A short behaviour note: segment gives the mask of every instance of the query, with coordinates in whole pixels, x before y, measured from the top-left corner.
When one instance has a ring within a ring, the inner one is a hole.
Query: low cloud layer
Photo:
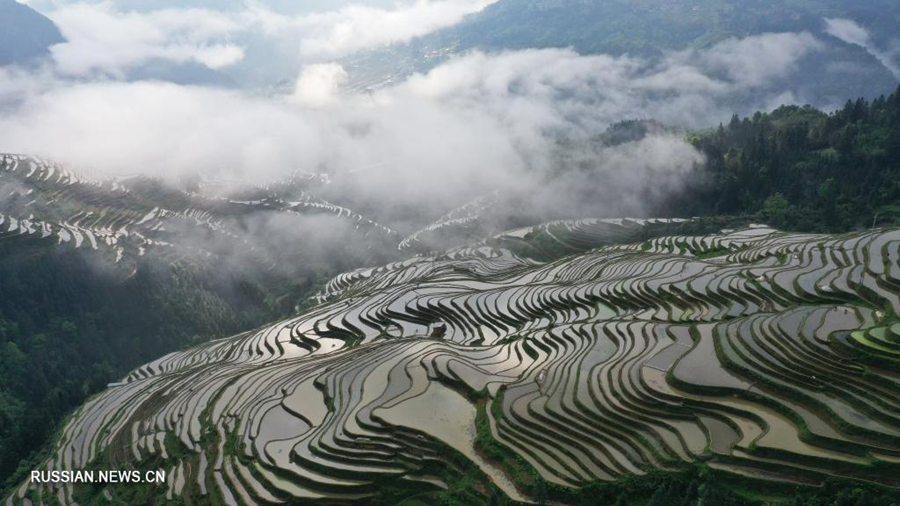
[[[736,93],[758,90],[796,70],[800,60],[809,53],[822,49],[820,44],[812,35],[786,33],[727,40],[707,50],[678,52],[658,61],[601,55],[584,57],[570,50],[526,50],[492,55],[476,53],[452,61],[424,75],[417,75],[395,88],[442,103],[469,109],[487,110],[510,128],[526,132],[544,132],[548,129],[577,127],[582,133],[601,130],[613,122],[631,118],[653,118],[666,124],[693,128],[709,126],[733,113],[731,100]]]
[[[242,29],[240,25],[225,14],[198,9],[163,10],[146,13],[119,13],[109,4],[76,4],[53,11],[52,16],[67,42],[51,47],[52,54],[59,71],[64,75],[85,76],[97,71],[120,76],[130,69],[156,59],[178,63],[195,62],[216,70],[243,60],[244,52],[240,46],[216,41],[226,40]]]
[[[825,19],[827,33],[847,43],[861,46],[882,63],[896,78],[900,80],[900,39],[895,39],[889,42],[890,46],[886,48],[879,47],[873,40],[869,32],[853,20],[838,18]]]
[[[258,3],[249,3],[240,8],[228,10],[215,10],[211,8],[164,8],[140,11],[126,8],[114,2],[77,2],[45,7],[45,13],[58,25],[67,42],[52,47],[52,55],[60,74],[81,77],[98,74],[120,78],[130,70],[153,61],[164,61],[177,64],[194,63],[216,70],[229,68],[244,60],[248,52],[262,59],[266,59],[264,47],[292,48],[291,63],[320,62],[345,56],[361,49],[402,42],[458,22],[467,14],[479,11],[495,0],[416,0],[400,2],[387,6],[354,4],[337,5],[334,9],[298,14],[285,14]]]
[[[399,216],[418,208],[439,214],[479,194],[495,189],[542,194],[541,205],[560,204],[576,207],[582,204],[559,198],[583,186],[594,186],[584,212],[603,210],[605,196],[628,204],[632,213],[638,212],[641,200],[653,195],[647,185],[674,190],[703,160],[697,152],[677,136],[662,134],[623,147],[598,147],[592,139],[614,122],[632,118],[652,118],[667,124],[693,128],[711,126],[733,114],[732,95],[758,95],[761,106],[796,97],[769,90],[771,84],[795,71],[802,57],[821,50],[821,43],[807,33],[786,33],[727,40],[707,50],[679,52],[653,61],[625,57],[583,56],[566,49],[525,50],[495,54],[471,53],[390,87],[363,95],[345,89],[346,73],[334,63],[305,66],[289,94],[273,95],[155,82],[73,81],[51,74],[0,74],[0,92],[16,99],[16,105],[0,119],[0,151],[33,153],[111,174],[145,173],[174,179],[193,174],[255,182],[278,179],[293,171],[329,172],[345,196],[364,207],[397,206]],[[228,32],[230,26],[224,21],[207,31]],[[565,173],[566,164],[578,169]]]
[[[365,48],[400,42],[407,42],[415,37],[421,36],[440,28],[458,23],[466,15],[480,10],[497,0],[415,0],[417,1],[392,9],[387,9],[356,5],[349,5],[339,10],[291,18],[282,16],[276,20],[270,11],[267,21],[270,27],[282,30],[296,30],[304,34],[300,47],[301,56],[307,59],[321,60],[338,58]]]

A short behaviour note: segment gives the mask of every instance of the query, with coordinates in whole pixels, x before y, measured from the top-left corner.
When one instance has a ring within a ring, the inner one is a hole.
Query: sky
[[[590,141],[615,121],[650,118],[683,128],[707,128],[730,118],[733,96],[758,96],[758,109],[805,100],[790,89],[771,88],[799,69],[802,59],[825,50],[821,36],[808,33],[772,33],[726,40],[706,49],[673,52],[651,61],[627,56],[581,55],[570,49],[531,49],[493,53],[469,52],[433,69],[371,92],[356,92],[347,87],[348,75],[340,59],[364,49],[402,42],[455,23],[490,4],[491,0],[425,0],[309,3],[304,10],[290,10],[297,2],[221,2],[215,10],[172,2],[31,0],[30,4],[57,23],[68,42],[53,47],[50,61],[38,69],[0,68],[0,152],[31,153],[108,175],[143,173],[175,180],[193,174],[251,182],[278,179],[293,171],[329,172],[355,200],[371,205],[390,202],[405,210],[425,205],[446,210],[494,189],[538,195],[534,202],[564,204],[591,213],[607,210],[612,200],[621,212],[641,213],[641,199],[677,190],[703,166],[703,157],[678,134],[660,133],[627,146],[600,147]],[[129,72],[156,61],[196,65],[235,76],[241,85],[227,88],[130,79]],[[831,35],[870,48],[864,29],[841,20],[828,20]],[[564,197],[588,186],[595,188],[582,203]],[[559,171],[567,163],[592,170]]]

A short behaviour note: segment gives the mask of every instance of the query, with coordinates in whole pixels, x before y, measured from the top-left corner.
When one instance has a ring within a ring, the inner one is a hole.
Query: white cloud
[[[97,71],[117,75],[151,60],[160,59],[181,63],[194,61],[215,69],[229,66],[244,58],[243,48],[233,44],[215,41],[231,36],[243,28],[225,14],[196,9],[162,10],[149,13],[123,13],[115,11],[110,3],[98,4],[77,4],[63,7],[51,13],[51,18],[59,27],[67,42],[52,47],[51,51],[60,72],[67,75],[85,76]]]
[[[291,92],[279,97],[162,83],[78,82],[34,77],[40,86],[30,85],[13,111],[0,117],[0,151],[28,152],[111,173],[141,173],[177,177],[193,172],[252,181],[275,179],[293,170],[329,170],[342,192],[379,209],[386,202],[409,208],[445,210],[490,188],[504,188],[542,195],[535,207],[561,201],[568,207],[612,206],[613,200],[632,212],[657,182],[660,188],[676,188],[702,157],[678,136],[654,136],[642,142],[616,148],[599,147],[591,140],[611,123],[630,118],[654,118],[674,126],[705,127],[731,116],[733,94],[760,93],[760,104],[789,96],[765,88],[791,72],[800,58],[817,47],[812,38],[802,34],[792,37],[769,35],[724,43],[705,51],[678,53],[654,62],[625,57],[582,56],[569,49],[528,50],[495,54],[470,53],[428,72],[371,94],[356,94],[342,87],[347,74],[335,64],[307,66]],[[596,191],[580,201],[553,199],[553,194],[582,193],[590,187]],[[560,164],[581,167],[561,178]],[[797,45],[783,57],[784,41]]]
[[[230,67],[244,60],[249,45],[261,39],[265,42],[255,53],[265,55],[272,46],[291,47],[294,54],[288,56],[296,68],[303,62],[319,62],[341,57],[364,48],[406,41],[458,22],[467,14],[478,11],[496,0],[415,0],[386,7],[346,4],[330,11],[301,14],[282,14],[260,4],[248,4],[239,9],[215,10],[204,8],[170,8],[141,11],[123,9],[113,1],[65,3],[49,8],[47,14],[59,27],[67,41],[54,47],[52,52],[60,71],[66,75],[85,76],[98,72],[119,78],[129,70],[153,60],[165,60],[177,63],[195,62],[216,70]],[[259,65],[265,66],[267,59],[262,55]]]
[[[45,83],[52,82],[54,78],[53,74],[44,69],[36,71],[29,71],[13,66],[4,66],[0,68],[0,111],[9,108],[15,108],[16,104],[20,103],[30,97],[42,91],[45,87]]]
[[[230,66],[240,61],[244,58],[244,50],[237,46],[229,44],[222,45],[218,44],[196,48],[191,50],[191,58],[199,62],[212,69],[218,69]]]
[[[492,55],[476,53],[454,60],[424,75],[416,75],[398,87],[443,103],[451,103],[474,109],[487,109],[511,128],[542,132],[550,128],[578,125],[586,130],[596,130],[620,119],[638,117],[653,118],[671,125],[702,127],[719,117],[731,115],[729,98],[737,92],[763,88],[794,71],[802,58],[822,45],[809,34],[769,34],[738,40],[727,40],[707,50],[675,53],[660,61],[646,61],[629,57],[583,56],[569,50],[552,49],[515,51]]]
[[[758,86],[777,78],[782,77],[794,70],[802,57],[812,52],[822,50],[824,45],[810,34],[804,33],[793,33],[768,34],[740,39],[729,39],[714,46],[711,50],[699,53],[693,51],[686,53],[692,57],[696,55],[700,58],[700,65],[707,69],[722,70],[732,82],[747,86]]]
[[[825,19],[827,33],[845,42],[865,47],[870,44],[870,36],[867,30],[862,27],[852,20],[847,19],[835,18],[829,19]]]
[[[333,103],[339,98],[341,90],[348,80],[348,75],[341,65],[333,63],[311,65],[303,69],[295,85],[295,89],[291,99],[297,104],[315,107],[328,105]]]
[[[359,5],[349,5],[333,12],[312,14],[296,18],[293,24],[304,32],[300,48],[302,56],[313,59],[334,59],[365,48],[408,41],[438,29],[458,23],[465,15],[479,11],[497,0],[417,0],[410,4],[392,9],[377,8]]]
[[[882,63],[896,78],[900,79],[900,66],[897,62],[900,57],[900,40],[893,40],[889,49],[883,49],[873,42],[868,31],[853,20],[838,18],[826,18],[826,32],[835,37],[847,43],[861,46]]]

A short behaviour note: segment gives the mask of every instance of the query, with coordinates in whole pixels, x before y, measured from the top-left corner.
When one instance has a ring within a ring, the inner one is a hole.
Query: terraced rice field
[[[491,440],[532,467],[545,481],[568,488],[661,470],[676,470],[700,460],[720,472],[757,479],[817,486],[832,476],[900,486],[900,327],[894,315],[900,313],[900,231],[875,231],[838,236],[786,234],[760,226],[702,237],[670,236],[585,250],[589,245],[624,240],[656,222],[584,220],[549,224],[500,236],[504,241],[552,240],[577,253],[545,263],[485,243],[341,275],[331,281],[313,310],[262,329],[165,356],[138,369],[76,411],[62,431],[46,469],[163,468],[170,472],[159,493],[169,496],[214,497],[227,505],[366,501],[389,487],[440,491],[454,475],[471,468],[514,500],[530,500],[520,478],[483,453],[479,441]],[[94,490],[81,485],[47,486],[24,482],[6,504],[84,501]],[[114,498],[128,486],[109,485],[102,494]]]
[[[304,190],[328,182],[317,175],[300,175],[278,185],[268,185],[241,190],[241,196],[211,191],[203,194],[176,189],[151,178],[95,179],[85,177],[63,166],[35,157],[0,153],[0,240],[31,239],[43,245],[93,251],[116,264],[131,264],[149,252],[177,258],[209,259],[233,251],[259,252],[258,240],[248,233],[247,220],[283,220],[285,228],[303,229],[303,216],[327,216],[343,223],[371,247],[385,243],[393,247],[398,241],[396,232],[345,207],[333,204]],[[259,253],[260,260],[270,270],[280,259]]]

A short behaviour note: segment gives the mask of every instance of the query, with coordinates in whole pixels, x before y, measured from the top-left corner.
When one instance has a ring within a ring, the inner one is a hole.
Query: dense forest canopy
[[[228,336],[252,328],[284,314],[285,308],[274,303],[257,280],[235,273],[217,273],[199,265],[147,256],[131,275],[101,262],[92,253],[50,248],[34,239],[0,238],[0,483],[29,464],[28,457],[34,455],[54,432],[60,420],[91,395],[104,389],[111,382],[118,381],[128,370],[177,349],[212,338]],[[299,296],[308,295],[312,288],[309,284],[295,288]]]
[[[802,231],[832,232],[897,222],[900,212],[900,89],[891,95],[870,101],[863,99],[847,102],[843,108],[828,114],[807,106],[783,106],[769,113],[757,113],[749,118],[733,117],[729,123],[714,130],[690,135],[689,140],[708,157],[708,166],[703,177],[674,207],[682,212],[695,215],[756,215],[779,228]]]

